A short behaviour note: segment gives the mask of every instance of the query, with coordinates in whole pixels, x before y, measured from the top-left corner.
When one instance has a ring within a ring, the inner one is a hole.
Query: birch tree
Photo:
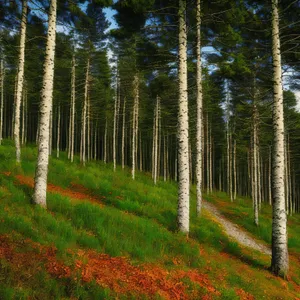
[[[52,107],[53,88],[54,68],[55,47],[56,27],[56,22],[57,4],[56,0],[51,0],[50,4],[47,39],[45,60],[44,65],[43,86],[41,95],[39,127],[38,150],[38,155],[35,178],[33,199],[34,203],[46,208],[47,174],[48,176],[49,146],[49,135],[50,115]]]
[[[1,95],[0,102],[0,145],[1,145],[3,137],[3,123],[4,125],[3,118],[4,98],[4,82],[5,72],[4,68],[3,57],[1,57],[0,66],[0,91]]]
[[[273,91],[274,95],[273,104],[273,129],[274,133],[273,142],[273,154],[272,177],[273,216],[272,227],[272,257],[271,268],[274,273],[282,277],[286,277],[288,272],[289,264],[287,242],[287,220],[285,204],[285,185],[284,142],[284,124],[283,101],[282,73],[281,66],[281,56],[279,30],[278,0],[272,0],[272,46],[273,68]]]
[[[14,138],[16,150],[16,159],[17,163],[21,163],[21,158],[20,135],[20,119],[21,103],[23,91],[24,74],[25,54],[25,41],[26,37],[27,15],[27,0],[22,0],[22,14],[20,30],[20,46],[18,62],[17,82],[16,85],[15,107],[14,114]]]
[[[186,10],[186,0],[179,0],[179,8],[178,12],[179,22],[179,67],[178,71],[179,87],[179,101],[178,124],[178,225],[180,231],[188,234],[189,230],[189,204],[190,192],[189,148],[189,139],[188,116],[188,104],[187,81],[187,34],[185,18]]]
[[[133,111],[132,140],[132,179],[135,179],[136,155],[137,155],[137,142],[138,124],[138,120],[139,100],[139,79],[137,75],[135,75],[134,78],[133,84],[134,100]]]
[[[202,133],[203,111],[202,80],[202,76],[201,53],[201,1],[197,0],[197,11],[196,15],[197,29],[197,126],[196,149],[196,191],[197,205],[196,209],[199,216],[202,208]]]

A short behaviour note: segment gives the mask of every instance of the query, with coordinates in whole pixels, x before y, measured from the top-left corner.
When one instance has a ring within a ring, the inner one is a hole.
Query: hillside
[[[268,271],[270,256],[242,246],[228,237],[214,215],[204,209],[201,218],[196,218],[194,192],[191,204],[191,231],[189,239],[176,231],[177,188],[174,182],[160,182],[154,187],[150,174],[137,173],[135,182],[131,178],[130,170],[119,168],[114,173],[112,165],[99,162],[89,162],[85,168],[81,166],[77,157],[72,165],[63,152],[59,160],[51,156],[49,168],[48,205],[47,211],[31,204],[31,199],[36,156],[36,147],[22,148],[22,165],[15,168],[14,148],[10,141],[5,140],[0,149],[0,299],[172,299],[296,299],[300,297],[300,232],[299,216],[289,217],[290,276],[288,281],[277,278]],[[252,224],[252,205],[249,199],[240,198],[233,205],[222,192],[204,197],[215,205],[224,217],[233,221],[267,247],[270,242],[270,208],[263,207],[260,217],[261,226],[257,229]]]

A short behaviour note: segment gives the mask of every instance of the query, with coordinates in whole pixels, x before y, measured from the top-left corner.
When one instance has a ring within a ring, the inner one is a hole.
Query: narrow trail
[[[271,250],[266,246],[259,241],[254,239],[251,235],[246,232],[242,230],[239,226],[226,219],[214,205],[206,201],[204,202],[203,203],[203,207],[211,214],[212,214],[216,221],[222,225],[227,235],[235,240],[242,245],[259,251],[267,255],[271,255]]]

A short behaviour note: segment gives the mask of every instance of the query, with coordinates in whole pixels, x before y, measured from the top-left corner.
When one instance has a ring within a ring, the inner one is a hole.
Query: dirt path
[[[204,203],[203,201],[203,207],[210,212],[217,221],[219,223],[222,225],[225,231],[228,236],[234,239],[239,243],[244,246],[246,246],[259,251],[265,254],[270,255],[271,255],[271,251],[268,247],[256,240],[247,233],[244,231],[237,225],[233,223],[224,217],[214,205],[205,201]]]

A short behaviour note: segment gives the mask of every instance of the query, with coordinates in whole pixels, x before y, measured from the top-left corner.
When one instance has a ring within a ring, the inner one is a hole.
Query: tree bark
[[[202,142],[202,138],[203,132],[202,134],[203,111],[203,104],[202,81],[202,74],[201,51],[201,1],[197,0],[197,11],[196,15],[197,31],[197,76],[197,120],[196,153],[196,196],[197,202],[196,207],[197,215],[201,215],[202,203],[202,158],[203,154],[202,147],[203,147]]]
[[[289,264],[287,242],[287,220],[285,206],[284,165],[284,123],[283,100],[282,74],[281,67],[281,56],[279,30],[278,0],[272,0],[272,45],[273,67],[273,80],[274,90],[273,113],[273,128],[274,132],[273,149],[272,181],[273,203],[272,240],[272,257],[271,268],[274,273],[282,277],[286,277],[289,269]]]
[[[3,119],[4,101],[4,82],[5,72],[4,68],[3,57],[1,57],[0,66],[0,90],[1,94],[0,103],[0,145],[1,145],[3,137],[3,123],[4,125]]]
[[[179,9],[178,13],[179,21],[179,66],[178,70],[179,84],[179,102],[178,125],[178,169],[179,175],[178,182],[179,180],[178,189],[178,225],[180,231],[188,234],[189,230],[190,183],[189,176],[190,171],[189,168],[189,137],[188,114],[188,104],[187,81],[187,34],[185,18],[186,14],[186,0],[179,0]]]
[[[56,0],[51,0],[49,14],[48,29],[45,61],[44,66],[43,86],[41,95],[40,114],[40,120],[38,148],[38,157],[35,176],[35,180],[33,200],[35,203],[46,208],[47,173],[48,173],[49,149],[49,122],[52,105],[53,88],[54,68],[55,45],[56,29],[56,13],[57,5]]]
[[[61,119],[60,104],[58,107],[58,112],[57,127],[57,146],[56,144],[57,148],[57,158],[59,158],[60,144],[60,127]]]
[[[14,120],[14,138],[16,150],[16,159],[17,163],[21,163],[21,158],[20,135],[20,115],[21,103],[23,91],[24,74],[25,54],[25,41],[26,37],[27,15],[27,0],[22,0],[22,15],[20,33],[20,47],[18,67],[17,80],[17,84],[15,101]]]
[[[87,111],[88,102],[89,84],[89,77],[90,61],[90,57],[88,57],[86,73],[85,84],[84,101],[82,115],[82,133],[81,137],[82,153],[81,161],[84,166],[86,162],[86,131]]]
[[[139,95],[139,79],[137,75],[134,76],[133,86],[134,96],[133,115],[132,135],[132,179],[135,179],[136,155],[137,153],[137,141],[138,121],[138,115]]]
[[[122,129],[122,138],[121,147],[122,149],[121,148],[122,154],[122,169],[124,169],[125,165],[125,125],[126,109],[126,98],[124,98],[123,108],[123,112]]]

